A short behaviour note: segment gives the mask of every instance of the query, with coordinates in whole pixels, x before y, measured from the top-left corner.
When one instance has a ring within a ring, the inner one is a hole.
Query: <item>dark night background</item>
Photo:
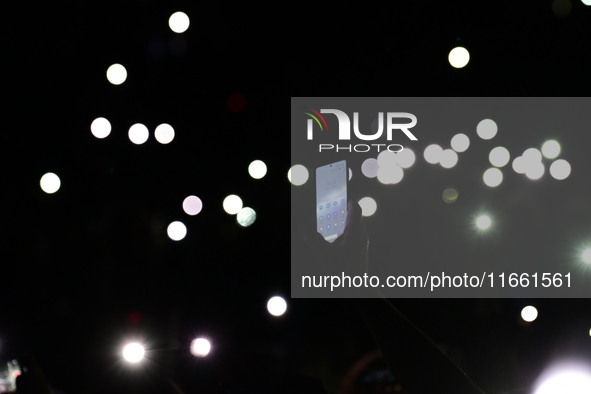
[[[4,301],[0,314],[0,358],[8,359],[32,352],[52,385],[65,393],[166,392],[170,378],[188,392],[215,392],[219,381],[239,386],[251,381],[279,381],[288,374],[318,377],[329,391],[336,393],[346,370],[376,348],[361,319],[346,300],[288,300],[288,312],[276,319],[265,311],[269,296],[290,294],[288,205],[289,201],[287,123],[284,110],[290,96],[586,96],[589,90],[591,9],[576,1],[476,2],[384,2],[361,9],[336,3],[331,5],[131,1],[38,3],[5,6],[3,17],[3,121],[0,140],[3,236],[0,243]],[[395,300],[398,306],[487,391],[528,387],[543,368],[562,354],[589,354],[590,303],[586,300]],[[222,210],[222,199],[236,193],[259,215],[252,227],[242,228]],[[364,393],[394,391],[379,360],[365,369]],[[132,368],[121,361],[121,347],[132,337],[147,343],[147,360]],[[465,69],[456,70],[447,63],[448,51],[459,44],[468,48],[472,59]],[[209,357],[197,360],[189,352],[189,342],[199,334],[211,338],[213,349]],[[168,16],[180,9],[192,18],[188,32],[178,35],[168,29]],[[128,127],[137,122],[145,124],[152,134],[143,146],[132,145],[127,136]],[[101,141],[90,134],[90,122],[100,115],[109,119],[114,130]],[[109,84],[104,73],[112,63],[122,63],[129,73],[126,82],[119,86]],[[39,180],[47,171],[59,174],[62,184],[58,192],[49,196],[39,188]],[[175,141],[162,146],[153,139],[153,129],[162,122],[175,127]],[[181,202],[192,193],[204,200],[203,212],[191,218],[183,213]],[[176,219],[185,222],[189,234],[177,243],[166,237],[166,225]],[[256,158],[267,162],[268,174],[256,181],[247,174],[248,164]],[[528,303],[537,306],[541,316],[531,325],[519,321],[520,309]],[[231,112],[226,101],[233,92],[245,95],[247,107],[239,113]],[[558,16],[561,4],[571,4],[568,15]],[[141,321],[132,322],[133,312],[140,312]]]

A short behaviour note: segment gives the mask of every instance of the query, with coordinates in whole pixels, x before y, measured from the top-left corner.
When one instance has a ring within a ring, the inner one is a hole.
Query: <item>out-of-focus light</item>
[[[498,129],[497,124],[493,120],[489,119],[483,119],[477,126],[477,133],[479,137],[485,140],[489,140],[495,137],[497,133]]]
[[[591,0],[581,0],[584,5],[591,6]]]
[[[189,17],[185,13],[181,12],[175,12],[170,16],[169,21],[169,26],[172,31],[176,33],[181,33],[185,32],[188,28],[190,24]]]
[[[543,175],[545,171],[545,169],[544,165],[540,162],[527,162],[526,164],[526,168],[525,175],[529,178],[533,180],[535,180],[540,179]]]
[[[549,140],[544,143],[542,147],[542,153],[545,157],[549,159],[553,159],[557,157],[560,153],[561,149],[559,144],[557,141],[553,140]]]
[[[112,64],[108,69],[106,74],[108,81],[114,85],[119,85],[126,81],[127,76],[127,72],[124,66],[120,64]]]
[[[159,143],[163,144],[167,144],[171,142],[174,138],[175,134],[173,127],[168,124],[161,124],[155,128],[155,138]]]
[[[479,218],[478,216],[476,223],[477,227],[484,230],[485,229],[489,228],[491,224],[491,219],[487,216],[480,216]]]
[[[131,141],[132,142],[137,145],[140,145],[146,142],[149,136],[149,132],[146,126],[142,124],[138,123],[131,126],[128,133],[128,136]]]
[[[170,223],[167,229],[167,233],[170,239],[174,240],[175,241],[180,241],[186,236],[187,232],[186,226],[181,222],[180,221],[176,221],[171,223]]]
[[[376,177],[378,172],[379,166],[377,159],[373,158],[368,158],[362,163],[361,170],[364,176],[368,178],[374,178]]]
[[[514,171],[519,174],[525,174],[526,168],[526,163],[522,156],[521,156],[514,158],[512,165]]]
[[[560,159],[553,162],[550,167],[550,172],[551,176],[558,180],[564,180],[570,175],[571,171],[571,166],[566,160]]]
[[[534,393],[535,394],[591,394],[591,373],[588,371],[575,371],[577,370],[569,371],[568,370],[556,373],[544,380]]]
[[[527,163],[534,163],[541,162],[542,158],[542,154],[538,149],[534,148],[530,148],[525,151],[524,152],[522,156]]]
[[[501,184],[501,183],[503,179],[503,175],[501,171],[497,168],[491,168],[487,170],[486,170],[483,176],[483,180],[486,185],[490,187],[495,187]]]
[[[61,185],[60,178],[56,174],[52,173],[46,173],[41,177],[40,182],[41,189],[48,194],[52,194],[58,191]]]
[[[384,167],[393,166],[397,164],[397,155],[395,152],[387,151],[389,150],[384,150],[378,154],[377,160],[380,168]]]
[[[449,204],[454,203],[457,199],[459,195],[459,194],[458,190],[452,187],[453,188],[448,188],[443,191],[442,197],[445,202]]]
[[[405,169],[411,167],[414,163],[416,159],[416,157],[413,151],[407,148],[406,148],[401,151],[402,152],[396,153],[397,164],[402,168]]]
[[[286,311],[287,307],[287,303],[286,302],[283,298],[278,296],[275,296],[270,299],[269,300],[267,304],[267,308],[270,314],[274,316],[279,316],[283,315]]]
[[[441,166],[448,169],[453,167],[457,164],[458,160],[458,156],[456,152],[451,149],[447,149],[442,151],[440,162]]]
[[[106,118],[100,117],[94,120],[91,124],[91,133],[97,138],[101,139],[106,137],[110,134],[111,130],[111,124]]]
[[[244,110],[246,105],[246,100],[244,96],[242,94],[238,93],[234,93],[229,96],[227,100],[227,105],[229,109],[233,112],[238,113]]]
[[[225,212],[232,215],[236,214],[242,209],[243,205],[243,203],[240,197],[236,195],[229,195],[224,199],[223,204],[223,208]]]
[[[255,179],[260,179],[264,177],[266,175],[267,171],[267,167],[265,163],[263,161],[259,160],[255,160],[250,163],[250,164],[248,168],[248,171],[251,177]]]
[[[462,68],[466,66],[470,60],[470,56],[468,50],[462,47],[456,47],[449,52],[448,59],[450,64],[455,68]]]
[[[536,308],[532,306],[527,306],[522,309],[521,314],[522,319],[527,322],[531,322],[535,320],[538,316],[538,312]]]
[[[470,141],[468,136],[464,134],[461,133],[456,135],[451,139],[451,148],[454,150],[459,153],[464,152],[467,150],[470,144]]]
[[[288,172],[288,179],[293,185],[298,186],[302,185],[306,183],[309,177],[309,173],[306,167],[298,164],[291,167]]]
[[[403,169],[396,165],[397,164],[393,164],[386,167],[381,166],[378,170],[377,175],[378,180],[383,184],[397,184],[402,180],[404,173]]]
[[[427,162],[431,164],[437,164],[440,162],[443,151],[443,150],[440,146],[436,144],[432,144],[427,147],[424,152],[424,157]]]
[[[583,261],[585,261],[587,263],[591,263],[591,249],[588,249],[584,251],[582,255]]]
[[[373,215],[376,212],[377,208],[377,204],[375,200],[373,198],[369,197],[363,197],[359,202],[359,204],[362,209],[362,215],[366,217]]]
[[[510,157],[510,153],[506,148],[502,147],[497,147],[492,149],[489,155],[489,160],[493,166],[498,167],[502,167],[509,163]]]
[[[201,199],[196,196],[192,195],[187,197],[186,197],[183,202],[182,206],[185,213],[192,216],[199,214],[201,212],[203,205]]]
[[[352,175],[352,171],[350,167],[349,170],[349,176],[348,180],[350,181],[352,177],[353,173]]]
[[[199,357],[203,357],[207,356],[210,352],[211,348],[211,344],[207,339],[203,338],[197,338],[192,341],[190,349],[192,354],[195,356]]]
[[[253,224],[256,219],[256,213],[253,209],[248,207],[243,207],[237,214],[237,222],[243,227],[247,227]]]
[[[135,363],[140,361],[143,357],[145,352],[144,348],[141,344],[137,343],[130,343],[125,346],[123,350],[123,356],[125,360],[131,363]]]

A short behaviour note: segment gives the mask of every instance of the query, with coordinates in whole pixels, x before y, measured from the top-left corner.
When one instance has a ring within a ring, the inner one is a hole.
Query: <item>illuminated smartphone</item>
[[[17,360],[5,361],[7,360],[0,360],[0,393],[16,393],[16,377],[21,374],[21,368]]]
[[[316,210],[317,231],[329,242],[334,242],[344,231],[346,221],[347,209],[347,169],[346,160],[337,162],[316,168]]]

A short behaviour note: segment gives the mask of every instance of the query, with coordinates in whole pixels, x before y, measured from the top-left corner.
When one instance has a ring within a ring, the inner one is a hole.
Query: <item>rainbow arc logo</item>
[[[328,130],[328,126],[326,121],[322,115],[317,111],[313,109],[305,107],[301,107],[303,108],[310,111],[314,113],[314,114],[307,112],[303,112],[307,115],[314,119],[319,126],[322,132],[323,128],[321,123],[319,119],[317,118],[320,118],[324,124],[327,130]]]

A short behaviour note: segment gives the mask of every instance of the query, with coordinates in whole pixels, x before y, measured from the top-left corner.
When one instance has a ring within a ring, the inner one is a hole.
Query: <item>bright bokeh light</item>
[[[586,370],[569,368],[552,374],[548,377],[544,379],[534,392],[534,394],[591,394],[591,372],[587,367]]]
[[[545,169],[544,165],[540,162],[526,162],[526,166],[525,175],[529,178],[533,180],[535,180],[540,179],[543,175],[545,171]]]
[[[107,73],[107,77],[108,81],[114,85],[119,85],[126,81],[127,76],[127,72],[124,66],[120,64],[113,64],[108,68]]]
[[[140,145],[146,142],[149,136],[149,132],[146,126],[142,124],[138,123],[131,126],[128,133],[129,138],[135,145]]]
[[[497,147],[492,149],[489,155],[489,160],[492,165],[496,167],[502,167],[508,164],[510,157],[510,153],[506,148],[502,147]]]
[[[359,204],[362,209],[362,215],[366,217],[373,215],[376,212],[377,208],[377,204],[375,200],[373,198],[369,197],[363,197],[359,202]]]
[[[436,144],[432,144],[427,147],[424,152],[424,157],[427,162],[431,164],[437,164],[440,162],[442,154],[443,154],[443,150],[440,146]]]
[[[52,173],[46,173],[41,177],[40,182],[41,189],[48,194],[52,194],[58,191],[61,185],[60,178],[56,174]]]
[[[498,129],[497,124],[493,120],[489,119],[483,119],[477,126],[477,133],[479,137],[485,140],[489,140],[495,137],[497,133]]]
[[[123,350],[123,356],[125,360],[131,363],[135,363],[140,361],[143,357],[145,352],[144,348],[141,344],[137,343],[130,343],[125,346]]]
[[[352,177],[353,173],[352,175],[352,171],[350,167],[349,170],[349,175],[348,180],[350,181]]]
[[[469,137],[466,135],[461,133],[456,135],[451,139],[451,148],[457,152],[460,153],[464,152],[469,148],[470,142]]]
[[[378,170],[377,175],[378,180],[383,184],[397,184],[402,180],[404,173],[403,169],[395,164],[384,167],[380,166]]]
[[[457,199],[459,195],[459,193],[457,189],[452,187],[444,190],[442,197],[444,201],[445,202],[449,204],[454,203]]]
[[[380,168],[384,167],[393,166],[397,164],[397,155],[395,152],[387,151],[389,150],[384,150],[378,154],[377,161]]]
[[[163,144],[167,144],[171,142],[174,138],[175,134],[173,127],[168,124],[161,124],[155,128],[155,138],[159,143]]]
[[[169,26],[172,31],[176,33],[181,33],[185,32],[188,28],[190,23],[189,18],[185,13],[181,12],[175,12],[170,16],[169,21]]]
[[[187,197],[186,197],[183,202],[182,206],[185,213],[192,216],[199,214],[201,212],[203,205],[201,199],[196,196],[192,195]]]
[[[489,228],[491,224],[491,219],[487,216],[480,216],[479,218],[478,216],[476,223],[477,227],[484,230],[485,229]]]
[[[106,118],[100,117],[94,120],[91,124],[91,133],[97,138],[101,139],[106,137],[110,134],[111,130],[111,124]]]
[[[441,166],[448,169],[453,167],[457,164],[458,160],[458,156],[456,152],[451,149],[447,149],[442,152],[441,156],[440,161]]]
[[[526,165],[525,161],[522,156],[521,156],[514,158],[512,165],[514,171],[519,174],[524,174],[526,169]]]
[[[570,175],[571,171],[571,166],[566,160],[560,159],[555,161],[551,164],[549,169],[551,176],[558,180],[564,180]]]
[[[248,207],[243,207],[237,214],[237,222],[243,227],[247,227],[253,224],[256,219],[256,213],[253,209]]]
[[[298,164],[291,167],[288,172],[288,179],[292,184],[296,186],[300,186],[306,183],[309,177],[309,173],[306,167]]]
[[[541,162],[542,160],[542,154],[538,149],[534,148],[530,148],[525,151],[524,152],[522,156],[527,163],[534,163]]]
[[[591,4],[591,0],[581,0],[584,5],[590,6]]]
[[[545,157],[549,159],[553,159],[557,157],[560,153],[561,149],[559,144],[558,142],[553,140],[549,140],[544,143],[542,147],[542,153]]]
[[[461,68],[465,67],[468,63],[470,59],[469,52],[465,48],[461,47],[456,47],[450,51],[448,58],[450,64],[455,68]]]
[[[495,187],[501,184],[503,179],[503,175],[501,171],[497,168],[491,168],[487,170],[486,170],[483,176],[483,180],[486,185],[490,187]]]
[[[176,221],[171,223],[170,223],[167,229],[167,233],[170,239],[174,240],[175,241],[180,241],[186,236],[187,232],[186,226],[181,222],[180,221]]]
[[[591,263],[591,249],[588,249],[584,251],[582,255],[583,261],[585,261],[587,263]]]
[[[362,163],[361,170],[364,176],[368,178],[374,178],[376,177],[378,172],[379,166],[377,159],[373,158],[368,158]]]
[[[225,212],[232,215],[237,214],[243,207],[243,203],[240,197],[236,195],[229,195],[224,199],[223,204],[223,208]]]
[[[407,148],[406,148],[401,151],[402,152],[396,153],[397,165],[404,169],[411,167],[414,163],[416,159],[416,157],[413,151]]]
[[[275,296],[270,299],[269,300],[267,304],[267,308],[270,314],[274,316],[279,316],[283,315],[286,311],[287,307],[287,303],[286,302],[283,298],[278,296]]]
[[[250,164],[248,168],[248,171],[251,177],[255,179],[260,179],[264,177],[266,175],[267,171],[267,167],[265,163],[263,161],[259,160],[255,160],[250,163]]]
[[[522,309],[521,314],[522,319],[527,322],[531,322],[535,320],[538,316],[538,312],[536,308],[532,306],[527,306]]]
[[[191,353],[195,356],[199,357],[203,357],[207,356],[210,352],[211,348],[211,344],[207,339],[203,338],[197,338],[192,341],[190,349]]]

